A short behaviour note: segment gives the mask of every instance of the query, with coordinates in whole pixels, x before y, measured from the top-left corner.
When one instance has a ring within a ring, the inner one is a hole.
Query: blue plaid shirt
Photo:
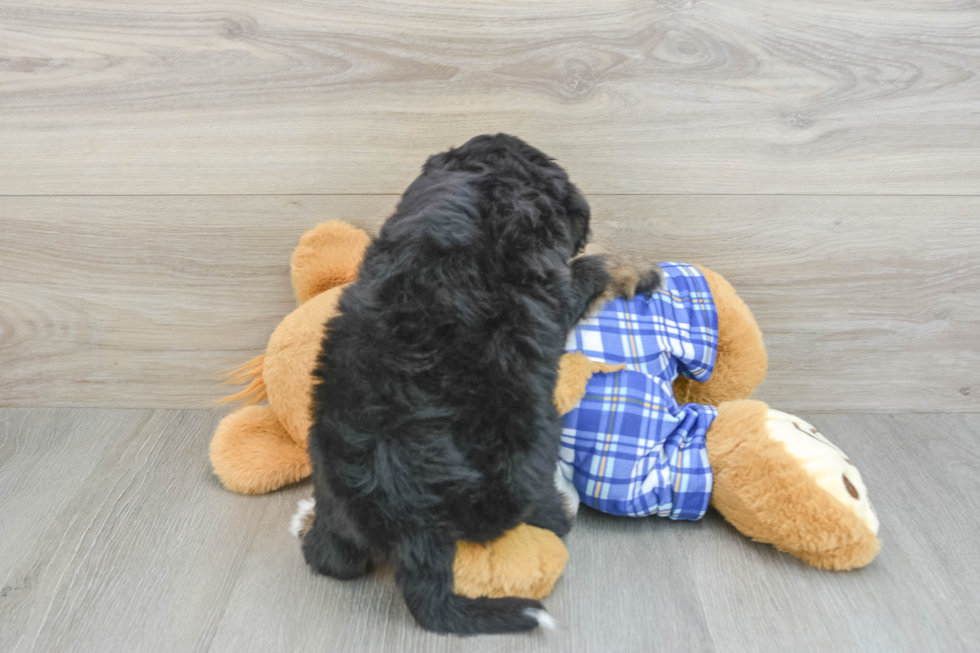
[[[711,376],[717,350],[717,314],[708,284],[696,267],[677,263],[664,263],[665,287],[651,296],[611,300],[598,314],[579,323],[569,337],[566,350],[583,352],[590,359],[611,363],[625,363],[627,369],[612,373],[597,373],[589,381],[582,401],[564,417],[560,468],[567,479],[571,480],[584,503],[603,512],[624,516],[662,515],[672,519],[697,520],[707,511],[712,485],[712,474],[705,446],[705,433],[718,413],[713,406],[676,403],[671,385],[678,374],[702,382]]]

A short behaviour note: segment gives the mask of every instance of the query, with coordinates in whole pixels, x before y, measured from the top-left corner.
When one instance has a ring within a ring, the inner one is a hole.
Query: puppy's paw
[[[583,255],[571,260],[571,271],[576,283],[591,295],[600,292],[610,284],[610,272],[608,268],[607,257],[600,255]]]
[[[658,265],[642,267],[622,257],[606,255],[606,262],[609,273],[609,283],[603,294],[603,299],[607,300],[616,297],[623,297],[631,300],[636,294],[647,295],[657,291],[662,287],[663,279],[663,272]]]
[[[637,281],[633,288],[634,295],[637,294],[648,296],[663,289],[665,285],[663,271],[659,266],[654,264],[652,267],[648,267],[640,271]]]
[[[312,526],[315,515],[315,498],[304,499],[299,501],[297,511],[291,518],[289,530],[292,535],[298,538],[302,541]]]
[[[649,295],[663,288],[663,273],[660,267],[656,265],[650,265],[640,266],[618,255],[602,254],[609,276],[608,283],[603,291],[592,304],[588,316],[593,316],[609,301],[617,297],[632,299],[638,294],[643,295]]]

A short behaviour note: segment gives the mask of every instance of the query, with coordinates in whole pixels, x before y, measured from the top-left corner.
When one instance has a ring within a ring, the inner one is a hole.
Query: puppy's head
[[[476,174],[487,179],[489,184],[495,187],[490,192],[498,200],[506,194],[499,192],[499,187],[508,184],[519,191],[512,213],[515,219],[528,219],[529,212],[535,219],[534,227],[548,230],[571,255],[577,254],[584,248],[589,238],[590,208],[584,197],[568,177],[567,172],[550,157],[518,138],[505,134],[475,136],[462,146],[431,156],[423,167],[423,178],[460,172]]]

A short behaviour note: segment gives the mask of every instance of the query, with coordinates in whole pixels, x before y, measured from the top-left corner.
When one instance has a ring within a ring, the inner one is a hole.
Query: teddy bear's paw
[[[585,316],[592,317],[599,312],[608,301],[618,297],[632,299],[637,295],[649,295],[662,289],[664,284],[664,273],[658,265],[644,261],[611,247],[607,243],[594,240],[586,246],[584,256],[596,256],[601,259],[608,274],[608,282],[604,291],[594,300]]]
[[[315,515],[315,498],[299,500],[298,504],[297,511],[291,518],[289,530],[292,535],[298,538],[302,541],[312,526]]]
[[[844,452],[832,443],[813,426],[801,418],[770,408],[767,413],[766,424],[771,438],[782,443],[788,453],[800,463],[817,485],[847,507],[876,535],[879,529],[879,521],[869,499],[867,489],[858,470]]]

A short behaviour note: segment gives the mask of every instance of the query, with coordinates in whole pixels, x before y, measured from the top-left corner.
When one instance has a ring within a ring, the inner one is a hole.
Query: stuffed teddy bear
[[[686,520],[701,519],[710,504],[746,536],[772,545],[819,568],[844,570],[866,565],[879,551],[878,523],[861,476],[847,456],[804,420],[747,399],[766,375],[767,359],[761,334],[751,313],[724,278],[707,268],[675,263],[663,263],[664,286],[651,296],[613,299],[577,325],[569,337],[556,391],[556,405],[564,416],[558,483],[565,493],[600,511],[621,516],[657,515]]]
[[[750,312],[723,277],[703,267],[663,263],[665,287],[650,296],[612,299],[572,331],[555,390],[555,405],[564,416],[562,450],[555,481],[575,508],[580,501],[607,513],[636,516],[657,514],[675,519],[700,519],[710,503],[741,532],[824,569],[850,569],[869,563],[878,550],[877,523],[859,472],[842,453],[806,422],[747,399],[766,375],[767,360],[760,332]],[[363,231],[337,221],[322,224],[304,235],[292,258],[291,275],[299,306],[274,331],[265,354],[238,368],[230,381],[249,385],[226,400],[250,404],[224,418],[210,443],[213,469],[227,489],[245,494],[265,493],[302,479],[312,473],[306,451],[313,371],[325,323],[334,313],[344,285],[354,280],[369,238]],[[454,567],[456,592],[468,596],[546,596],[563,570],[568,554],[560,540],[550,532],[523,524],[490,544],[459,542]],[[311,500],[294,519],[293,531],[301,536],[314,513]]]

